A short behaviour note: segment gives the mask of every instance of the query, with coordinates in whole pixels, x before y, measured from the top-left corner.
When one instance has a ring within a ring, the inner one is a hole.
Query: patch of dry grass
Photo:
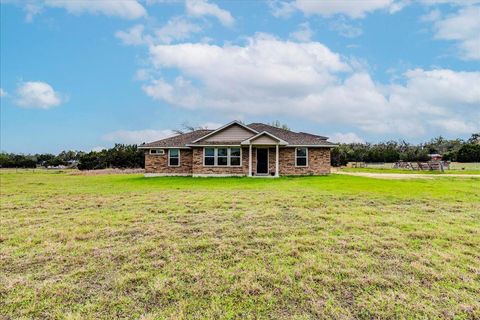
[[[387,181],[345,176],[268,179],[240,179],[144,178],[134,175],[78,176],[65,174],[8,173],[1,175],[0,276],[0,313],[6,317],[90,319],[109,318],[170,319],[193,318],[273,318],[277,319],[360,318],[439,318],[472,319],[480,317],[480,202],[479,179],[444,178],[440,181]]]
[[[96,175],[115,174],[137,174],[146,172],[143,168],[129,169],[107,168],[109,169],[88,170],[74,170],[70,172],[70,174],[75,175]]]

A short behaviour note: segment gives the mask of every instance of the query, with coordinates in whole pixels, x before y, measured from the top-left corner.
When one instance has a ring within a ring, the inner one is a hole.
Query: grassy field
[[[62,173],[19,173],[2,171],[0,175],[1,191],[0,236],[0,318],[102,319],[107,318],[171,319],[194,318],[222,319],[241,318],[302,319],[333,318],[337,319],[408,318],[479,319],[480,313],[480,179],[448,177],[428,180],[382,180],[340,175],[321,177],[266,179],[229,178],[205,179],[181,178],[144,178],[140,175],[79,176]]]
[[[480,163],[467,163],[451,162],[448,171],[460,171],[464,170],[471,171],[476,171],[480,174]],[[392,169],[394,165],[394,163],[366,163],[368,169]]]
[[[341,168],[340,171],[351,172],[356,172],[379,173],[389,173],[412,174],[441,174],[439,175],[447,174],[445,175],[452,174],[478,174],[480,178],[480,170],[446,170],[443,172],[439,171],[419,170],[404,169],[382,168],[380,167],[376,168],[372,168]]]

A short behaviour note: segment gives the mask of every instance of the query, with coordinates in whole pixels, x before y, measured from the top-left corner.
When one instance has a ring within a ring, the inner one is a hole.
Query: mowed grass
[[[444,170],[443,172],[438,170],[414,170],[408,169],[386,168],[342,168],[338,170],[349,172],[355,172],[378,173],[389,173],[412,174],[430,174],[434,175],[463,174],[470,174],[468,175],[475,174],[480,177],[480,170]]]
[[[474,319],[480,316],[480,179],[447,177],[428,180],[382,180],[340,175],[321,177],[266,179],[231,178],[144,178],[140,175],[75,176],[64,173],[27,173],[1,172],[0,259],[0,318],[103,319],[121,318],[154,319],[196,319],[267,318],[276,319],[429,318]]]

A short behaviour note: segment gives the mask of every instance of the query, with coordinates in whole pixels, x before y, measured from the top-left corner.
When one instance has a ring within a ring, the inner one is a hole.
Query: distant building
[[[438,154],[430,154],[427,156],[429,156],[431,161],[441,161],[442,159],[442,155]]]

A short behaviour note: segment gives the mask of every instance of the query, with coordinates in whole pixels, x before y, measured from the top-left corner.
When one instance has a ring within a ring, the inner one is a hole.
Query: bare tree
[[[290,130],[289,126],[287,124],[283,124],[278,120],[277,120],[269,124],[272,126],[286,130]]]
[[[177,134],[183,134],[195,131],[197,130],[208,129],[206,126],[195,126],[191,125],[187,122],[185,122],[181,124],[181,128],[179,129],[173,129],[173,132]]]

